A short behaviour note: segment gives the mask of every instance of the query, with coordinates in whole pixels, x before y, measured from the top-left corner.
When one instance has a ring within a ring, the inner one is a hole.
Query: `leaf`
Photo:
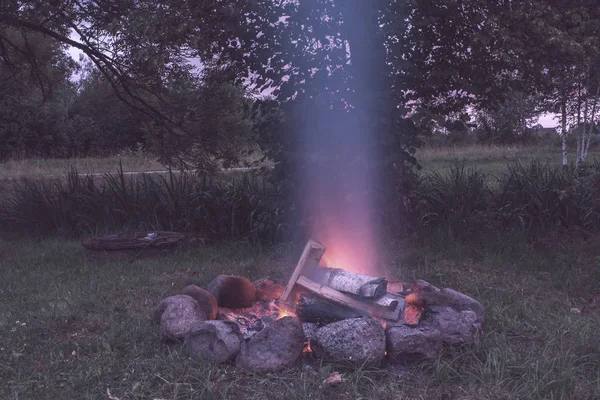
[[[331,372],[323,382],[324,385],[333,385],[338,384],[344,382],[342,375],[339,372],[335,371]]]

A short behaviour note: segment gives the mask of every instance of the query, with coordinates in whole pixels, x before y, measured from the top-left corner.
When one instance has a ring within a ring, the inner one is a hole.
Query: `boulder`
[[[305,337],[305,341],[314,340],[316,339],[316,336],[319,328],[317,324],[309,322],[304,322],[306,323],[302,323],[303,330]]]
[[[483,305],[478,301],[466,295],[449,288],[445,288],[440,291],[440,305],[443,305],[451,307],[458,311],[465,311],[469,310],[475,313],[480,323],[483,324],[485,320],[485,313]]]
[[[186,295],[175,295],[167,298],[161,301],[155,310],[154,317],[160,324],[160,338],[165,341],[172,340],[176,341],[183,340],[186,335],[196,323],[206,320],[206,316],[200,308],[199,304],[192,298]]]
[[[476,314],[480,322],[483,324],[485,317],[484,308],[482,304],[476,300],[468,296],[449,288],[440,289],[433,285],[423,280],[415,280],[411,286],[411,290],[423,303],[426,309],[433,306],[451,307],[458,311],[472,310]]]
[[[217,300],[215,296],[210,292],[195,285],[189,285],[183,289],[182,294],[187,295],[191,297],[198,302],[200,308],[206,315],[208,320],[212,320],[216,319],[217,309],[218,309]]]
[[[385,354],[386,348],[385,332],[381,324],[371,318],[365,317],[361,317],[334,322],[318,329],[316,337],[316,345],[314,349],[317,355],[323,357],[325,360],[333,362],[350,362],[355,365],[379,366]]]
[[[276,283],[271,280],[267,279],[259,279],[259,280],[252,282],[256,288],[256,299],[260,301],[270,301],[274,300],[279,299],[284,292],[285,288],[282,284]]]
[[[473,342],[477,341],[481,330],[481,323],[476,313],[470,310],[458,311],[450,307],[432,306],[428,312],[429,313],[427,323],[440,332],[440,336],[443,342],[450,345],[454,345]]]
[[[244,369],[254,372],[275,372],[291,366],[294,364],[302,352],[304,343],[304,334],[302,325],[299,319],[292,317],[284,317],[273,322],[251,338],[241,344],[240,352],[236,360],[236,365]]]
[[[420,325],[417,327],[411,327],[399,324],[389,327],[385,330],[387,353],[389,360],[394,363],[399,363],[432,359],[436,359],[439,355],[443,346],[443,342],[441,332],[433,327],[425,324]]]
[[[240,351],[240,347],[243,337],[237,324],[227,321],[218,321],[213,320],[196,323],[185,336],[184,345],[184,350],[193,358],[197,360],[204,360],[217,363],[221,363],[229,361],[233,361]]]
[[[219,307],[234,308],[244,308],[252,306],[252,303],[256,301],[256,287],[247,278],[234,276],[220,275],[210,283],[207,288],[216,298]]]

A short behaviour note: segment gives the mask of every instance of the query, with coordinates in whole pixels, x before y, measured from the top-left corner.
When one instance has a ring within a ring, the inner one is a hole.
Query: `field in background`
[[[459,163],[463,163],[467,166],[474,166],[489,174],[497,174],[503,171],[507,163],[519,161],[526,163],[536,159],[554,165],[559,165],[561,161],[560,149],[556,147],[532,146],[490,146],[475,145],[471,146],[455,146],[440,148],[425,148],[418,151],[416,156],[424,171],[441,171]],[[164,171],[165,167],[153,158],[139,154],[100,158],[46,159],[33,159],[13,160],[0,164],[0,181],[9,179],[51,177],[62,177],[67,169],[74,167],[81,173],[98,173],[115,172],[118,168],[121,161],[124,172],[137,172]],[[591,149],[588,160],[600,159],[600,150]],[[569,161],[573,161],[575,153],[571,152]]]
[[[130,156],[97,158],[93,157],[85,158],[59,159],[33,159],[11,160],[4,163],[0,163],[0,180],[26,178],[58,177],[63,176],[68,169],[74,167],[81,173],[96,173],[115,172],[119,167],[119,162],[123,163],[123,171],[142,172],[157,170],[164,170],[164,166],[155,160],[141,155]]]
[[[560,148],[556,147],[534,146],[488,146],[474,145],[472,146],[456,146],[440,148],[426,148],[418,151],[416,156],[424,171],[434,171],[439,172],[447,169],[451,166],[462,163],[468,167],[476,167],[484,173],[496,175],[505,171],[507,164],[517,162],[527,164],[535,160],[543,162],[556,167],[562,163]],[[600,159],[600,150],[590,149],[588,160]],[[569,162],[573,162],[576,154],[572,151],[569,155]]]
[[[178,345],[162,345],[150,314],[157,302],[193,282],[205,287],[218,274],[239,274],[251,278],[266,277],[287,281],[302,247],[286,246],[265,248],[233,243],[212,247],[190,247],[165,258],[100,264],[89,261],[78,242],[59,240],[0,242],[0,362],[0,398],[5,399],[306,399],[478,399],[592,399],[600,397],[600,294],[597,283],[600,279],[599,238],[585,243],[551,242],[533,249],[515,237],[509,239],[491,238],[467,245],[433,238],[430,243],[390,243],[385,259],[400,279],[423,278],[439,286],[454,288],[478,299],[487,307],[485,333],[479,346],[449,349],[438,360],[413,367],[353,371],[309,361],[277,374],[250,374],[226,365],[218,366],[189,360]],[[330,371],[341,371],[345,382],[334,387],[321,384]]]

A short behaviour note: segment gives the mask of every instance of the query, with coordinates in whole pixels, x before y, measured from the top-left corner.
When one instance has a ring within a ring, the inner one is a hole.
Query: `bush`
[[[74,169],[67,173],[66,181],[47,182],[26,180],[15,183],[10,193],[3,202],[0,221],[18,231],[30,234],[56,234],[72,236],[122,230],[168,230],[199,233],[213,239],[235,239],[244,238],[260,241],[276,241],[285,235],[284,225],[278,219],[271,187],[262,176],[246,174],[239,178],[200,176],[185,172],[169,172],[167,176],[143,174],[127,177],[121,169],[115,174],[107,174],[100,178],[79,175]]]
[[[244,239],[263,242],[275,242],[288,239],[301,232],[304,226],[298,212],[292,212],[292,199],[285,197],[261,175],[245,173],[240,176],[222,175],[200,176],[187,172],[157,175],[141,174],[127,177],[121,169],[115,174],[106,174],[100,178],[80,175],[74,170],[69,171],[65,180],[52,182],[25,180],[16,182],[0,205],[0,223],[14,231],[30,234],[55,234],[71,236],[128,230],[168,230],[197,233],[212,239]],[[508,166],[505,174],[493,179],[477,170],[460,165],[452,167],[445,173],[426,173],[396,189],[394,197],[387,192],[378,193],[378,227],[382,234],[396,236],[407,234],[423,235],[438,231],[449,237],[457,238],[505,230],[522,232],[533,239],[545,234],[562,230],[588,233],[600,230],[600,163],[585,164],[581,169],[553,167],[537,162],[526,165],[518,163]]]
[[[443,227],[451,229],[454,234],[463,235],[473,228],[481,228],[480,224],[485,221],[483,214],[486,210],[491,194],[486,185],[486,175],[472,168],[466,168],[463,164],[456,166],[452,166],[446,173],[439,173],[435,172],[424,174],[418,181],[417,187],[413,190],[413,203],[416,199],[414,212],[419,215],[418,222],[420,227]]]
[[[536,161],[528,165],[517,164],[508,166],[508,172],[499,179],[500,190],[498,194],[499,216],[506,223],[513,226],[517,225],[530,235],[538,236],[542,233],[559,228],[576,229],[587,231],[599,229],[600,200],[597,196],[595,185],[590,185],[590,179],[583,176],[572,168],[552,167]]]
[[[455,237],[459,237],[474,233],[481,234],[487,231],[501,229],[523,231],[529,238],[536,238],[547,233],[559,230],[576,231],[586,234],[600,230],[600,164],[596,163],[577,170],[573,168],[552,167],[539,162],[524,165],[519,163],[508,165],[506,173],[495,179],[490,179],[477,170],[467,169],[463,166],[453,166],[446,174],[428,173],[421,176],[416,186],[411,191],[411,205],[406,211],[412,215],[407,221],[413,221],[412,231],[417,231],[425,229],[429,232],[441,229]]]

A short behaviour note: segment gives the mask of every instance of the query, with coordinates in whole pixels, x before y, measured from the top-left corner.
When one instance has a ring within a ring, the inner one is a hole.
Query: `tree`
[[[508,93],[505,100],[498,106],[491,110],[479,110],[476,115],[476,120],[478,127],[479,139],[486,143],[508,144],[526,141],[530,128],[539,114],[539,110],[541,102],[538,98],[533,97],[523,93],[513,91]]]
[[[75,65],[57,43],[39,34],[22,35],[19,31],[11,28],[5,28],[0,31],[0,47],[2,54],[0,61],[0,139],[2,143],[0,150],[0,158],[19,156],[44,156],[48,155],[63,156],[67,151],[67,135],[68,127],[67,98],[75,91],[68,77]],[[29,54],[20,51],[21,47],[27,47],[36,56],[31,59]]]

